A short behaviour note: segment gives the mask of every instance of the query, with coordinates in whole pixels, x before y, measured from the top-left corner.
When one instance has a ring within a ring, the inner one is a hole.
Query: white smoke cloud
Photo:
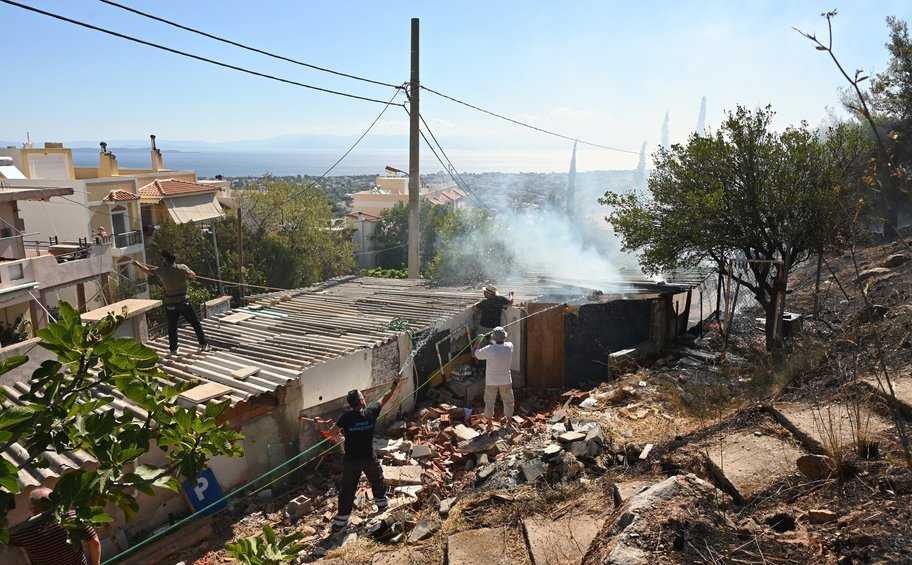
[[[707,99],[704,95],[701,100],[700,108],[697,121],[695,132],[697,135],[702,136],[705,134],[705,123],[706,119]]]

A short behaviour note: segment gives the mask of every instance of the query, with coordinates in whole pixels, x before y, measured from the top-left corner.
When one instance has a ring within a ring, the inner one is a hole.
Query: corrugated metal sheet
[[[246,306],[202,322],[208,339],[216,350],[197,353],[195,335],[189,326],[180,326],[181,355],[169,356],[166,336],[147,343],[160,354],[160,364],[169,384],[192,380],[201,383],[217,383],[228,388],[216,401],[227,399],[234,405],[262,394],[272,393],[296,379],[308,367],[358,351],[379,346],[398,338],[401,330],[388,328],[396,320],[408,320],[411,330],[422,331],[463,313],[482,297],[480,287],[444,286],[421,280],[399,280],[351,276],[334,279],[305,289],[261,295]],[[583,283],[531,275],[527,280],[501,284],[501,293],[514,292],[516,305],[546,296],[585,297],[596,289]],[[19,475],[23,487],[41,484],[42,480],[93,462],[86,453],[48,453],[49,467],[44,469],[26,466]],[[616,283],[618,288],[627,285],[636,292],[651,285],[658,291],[663,286],[641,279]],[[97,394],[115,396],[113,404],[119,412],[127,408],[143,412],[122,397],[101,389]],[[1,455],[15,463],[25,461],[24,449],[17,445]],[[6,388],[11,403],[29,388],[25,383]]]

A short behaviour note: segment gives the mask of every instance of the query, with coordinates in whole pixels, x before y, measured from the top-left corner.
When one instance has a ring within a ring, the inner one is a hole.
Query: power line
[[[568,136],[528,124],[482,108],[455,98],[434,90],[422,85],[420,88],[441,97],[470,108],[503,120],[543,133],[563,139],[577,142],[581,144],[608,150],[630,154],[639,155],[639,151],[631,151],[595,143]]]
[[[52,18],[116,37],[168,52],[233,70],[279,82],[339,96],[381,104],[389,104],[382,100],[356,95],[315,86],[226,63],[148,41],[66,17],[61,15],[49,12],[10,0],[0,0],[1,2]]]
[[[397,85],[369,79],[325,68],[273,53],[218,36],[162,18],[110,0],[98,0],[101,2],[144,17],[227,44],[270,57],[287,62],[340,76],[373,84],[394,88],[398,88]]]
[[[404,86],[404,85],[397,87],[392,98],[386,102],[384,107],[379,114],[362,134],[342,156],[338,159],[325,171],[316,179],[307,186],[298,191],[298,194],[293,194],[286,199],[282,204],[289,202],[299,194],[304,191],[315,186],[317,182],[323,179],[351,153],[355,148],[368,134],[379,121],[386,111],[389,108]],[[404,107],[404,104],[395,104],[398,106]]]
[[[479,196],[473,191],[461,176],[449,158],[424,119],[422,115],[419,114],[419,119],[432,138],[449,165],[449,167],[441,161],[441,163],[448,172],[449,175],[458,186],[460,180],[465,188],[483,207],[493,211],[493,209],[483,202]],[[459,178],[458,181],[453,175],[454,171]],[[422,136],[427,144],[427,140],[422,131]],[[432,152],[437,155],[432,146]]]

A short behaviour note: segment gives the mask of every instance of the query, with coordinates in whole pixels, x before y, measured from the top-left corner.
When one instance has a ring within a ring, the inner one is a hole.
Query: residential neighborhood
[[[0,0],[6,91],[0,122],[0,565],[863,565],[912,564],[912,124],[912,47],[906,3],[853,1],[823,13],[799,3],[520,3],[272,3],[91,0],[44,2]]]

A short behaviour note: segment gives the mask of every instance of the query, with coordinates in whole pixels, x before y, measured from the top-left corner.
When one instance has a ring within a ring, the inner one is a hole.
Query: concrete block
[[[604,436],[600,425],[597,424],[587,432],[585,439],[589,442],[595,442],[600,445],[604,445]]]
[[[413,458],[418,459],[435,455],[435,451],[431,445],[427,444],[423,444],[419,443],[412,446],[411,455]]]
[[[286,515],[289,519],[294,520],[312,512],[312,503],[310,498],[304,495],[301,495],[293,499],[286,505],[285,512]]]
[[[479,470],[476,475],[476,482],[482,482],[492,475],[496,469],[495,465],[487,465]]]
[[[488,451],[494,447],[498,441],[502,441],[495,437],[484,435],[486,436],[479,436],[471,440],[460,442],[457,446],[457,450],[461,453],[479,453]]]
[[[421,479],[422,469],[420,466],[408,465],[403,466],[393,466],[395,467],[382,466],[385,480],[388,485],[393,486],[416,485],[422,485]]]
[[[536,458],[520,464],[520,469],[527,483],[531,483],[535,481],[544,474],[545,471],[543,462],[540,459]]]
[[[589,442],[583,441],[576,441],[567,444],[566,449],[567,451],[577,457],[587,456],[589,449]]]
[[[457,424],[453,429],[455,434],[459,441],[466,441],[474,439],[480,435],[477,431],[469,427],[462,424]]]

